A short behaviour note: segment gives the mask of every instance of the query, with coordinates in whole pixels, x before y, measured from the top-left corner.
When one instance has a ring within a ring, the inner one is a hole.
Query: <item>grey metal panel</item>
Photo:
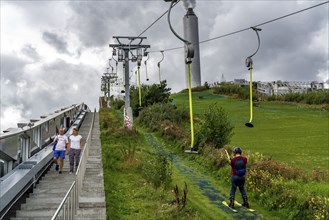
[[[32,181],[36,175],[52,158],[53,151],[51,145],[49,145],[39,152],[30,158],[28,160],[0,179],[0,212],[17,196],[17,193],[21,191],[28,183]],[[18,168],[24,164],[25,169],[20,169]]]
[[[0,152],[0,159],[5,160],[3,161],[7,161],[14,160],[14,158],[13,158],[1,151]]]
[[[0,189],[1,187],[0,195],[1,199],[0,200],[0,211],[2,211],[18,193],[17,189],[22,189],[31,179],[26,174],[31,171],[30,170],[24,169],[20,169],[14,174],[16,175],[11,175],[10,178],[0,182]],[[13,184],[15,184],[15,187],[13,187]]]
[[[14,159],[17,159],[17,153],[19,146],[19,136],[17,135],[13,136],[11,136],[7,138],[3,139],[0,139],[0,151],[4,152],[7,155]]]
[[[192,8],[189,8],[186,15],[183,18],[184,38],[185,39],[192,43],[194,47],[194,58],[192,59],[191,68],[191,83],[192,87],[202,86],[201,85],[201,71],[200,64],[199,43],[199,37],[198,22],[198,18],[195,14]],[[187,73],[187,69],[186,67],[186,71]]]

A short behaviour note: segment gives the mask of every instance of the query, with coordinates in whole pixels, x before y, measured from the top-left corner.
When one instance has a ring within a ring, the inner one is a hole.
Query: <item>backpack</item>
[[[240,157],[236,158],[236,160],[234,164],[234,168],[236,172],[237,175],[240,176],[244,176],[246,173],[246,165],[243,159],[241,158],[243,157]]]

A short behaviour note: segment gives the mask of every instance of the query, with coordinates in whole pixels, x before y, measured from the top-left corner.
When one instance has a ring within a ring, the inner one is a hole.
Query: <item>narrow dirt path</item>
[[[256,212],[251,212],[243,207],[236,206],[235,209],[239,212],[234,213],[231,209],[223,205],[221,201],[227,200],[227,194],[220,191],[210,180],[213,178],[196,169],[192,164],[187,161],[182,160],[179,156],[173,152],[171,152],[167,149],[156,139],[152,133],[146,133],[146,139],[151,145],[154,149],[156,151],[164,152],[166,154],[171,158],[172,158],[173,164],[179,172],[183,175],[195,186],[201,191],[204,196],[208,198],[211,204],[217,207],[219,212],[224,212],[231,215],[233,219],[250,220],[262,219],[261,215]]]

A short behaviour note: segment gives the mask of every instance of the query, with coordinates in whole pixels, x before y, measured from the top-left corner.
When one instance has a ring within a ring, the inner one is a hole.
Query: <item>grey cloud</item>
[[[21,90],[20,85],[29,85],[30,81],[27,76],[24,72],[24,69],[28,63],[12,55],[2,54],[1,57],[2,64],[1,67],[1,89],[0,87],[1,93],[0,92],[1,100],[1,115],[4,109],[8,107],[14,106],[17,110],[21,110],[24,117],[28,117],[28,110],[26,110],[31,108],[32,103],[26,103],[26,98],[27,94],[23,92],[23,95],[19,95]]]
[[[64,60],[57,60],[51,63],[42,65],[40,69],[33,76],[25,72],[24,73],[25,63],[19,60],[9,56],[4,56],[2,60],[6,61],[5,70],[1,76],[1,108],[4,109],[11,106],[15,106],[15,108],[21,112],[22,117],[28,120],[32,117],[37,118],[41,115],[49,113],[63,107],[68,106],[74,103],[86,103],[90,108],[94,108],[98,107],[98,97],[100,94],[100,78],[95,74],[96,70],[91,67],[84,65],[79,65],[66,63]],[[77,85],[78,90],[73,89],[73,85]],[[22,88],[19,84],[24,85]]]
[[[66,42],[60,37],[57,34],[49,32],[48,33],[47,31],[43,33],[42,37],[45,42],[52,46],[60,53],[64,53],[69,54],[67,47],[68,47],[67,42]]]
[[[114,14],[118,10],[111,10],[111,8],[116,8],[117,3],[113,3],[109,4],[108,2],[98,2],[98,4],[94,4],[94,2],[71,2],[70,6],[75,13],[72,16],[70,24],[69,23],[68,28],[73,30],[77,35],[84,46],[88,47],[99,46],[103,46],[107,44],[115,30],[114,24],[115,26],[119,22],[124,21],[124,18],[116,20],[112,20]],[[115,7],[111,7],[112,4]]]
[[[5,54],[1,54],[1,81],[8,80],[12,81],[10,82],[15,82],[19,80],[22,77],[23,73],[22,71],[24,68],[28,63],[25,61],[13,55]]]
[[[34,61],[39,61],[40,57],[38,53],[34,47],[30,45],[26,45],[22,48],[21,52],[25,55],[30,58]]]
[[[44,74],[41,75],[40,78],[45,85],[49,85],[49,90],[51,94],[52,99],[57,100],[53,103],[57,104],[66,99],[69,102],[67,104],[75,103],[78,101],[83,101],[90,105],[90,107],[97,107],[98,97],[100,89],[100,79],[95,75],[96,70],[91,67],[82,64],[78,65],[66,63],[64,60],[57,60],[54,62],[43,66],[43,70]],[[73,85],[77,85],[79,89],[74,91]]]
[[[139,34],[161,14],[168,9],[169,5],[164,2],[160,2],[148,1],[146,6],[140,1],[130,1],[128,5],[126,1],[103,1],[95,3],[86,1],[88,2],[70,2],[71,9],[75,12],[72,16],[71,21],[67,28],[74,30],[85,47],[103,47],[114,41],[112,37],[115,36],[136,36]],[[142,35],[145,36],[156,35],[161,36],[161,32],[158,32],[157,29],[153,29]],[[161,27],[165,30],[169,29],[166,22],[161,21],[152,27]]]

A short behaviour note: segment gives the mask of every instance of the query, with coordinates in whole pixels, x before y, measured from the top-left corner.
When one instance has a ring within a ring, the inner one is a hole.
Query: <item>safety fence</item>
[[[79,196],[81,193],[83,181],[86,169],[86,165],[89,154],[89,149],[91,144],[92,134],[92,133],[94,126],[96,112],[95,108],[93,115],[93,117],[90,129],[83,149],[78,168],[75,174],[76,176],[75,180],[72,184],[65,196],[52,218],[52,220],[63,220],[68,219],[70,220],[75,219],[75,215],[77,214],[77,210],[79,207]]]

